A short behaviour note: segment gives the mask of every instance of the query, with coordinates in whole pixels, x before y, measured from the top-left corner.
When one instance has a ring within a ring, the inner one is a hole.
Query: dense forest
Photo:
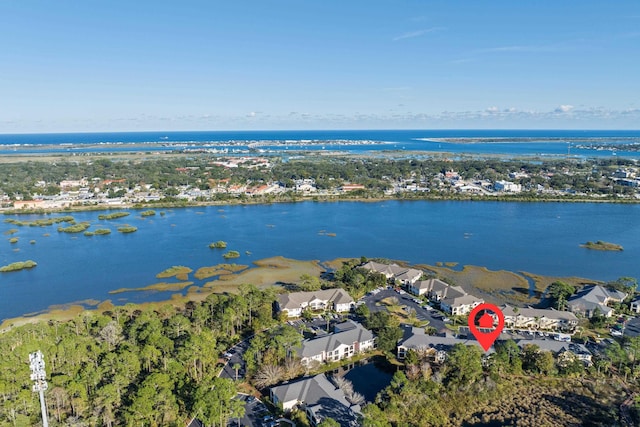
[[[51,425],[80,426],[142,425],[147,426],[182,426],[195,414],[208,425],[226,425],[226,419],[240,415],[244,409],[240,401],[232,398],[237,394],[235,381],[216,377],[220,368],[220,355],[243,336],[273,325],[272,304],[275,297],[271,291],[261,291],[250,285],[242,285],[238,295],[211,294],[203,303],[191,303],[179,310],[169,303],[156,309],[138,307],[130,305],[116,307],[103,313],[85,312],[72,321],[29,324],[3,333],[0,342],[0,397],[0,426],[19,426],[38,425],[41,411],[36,393],[32,393],[28,361],[29,353],[40,350],[44,353],[49,384],[47,395]]]

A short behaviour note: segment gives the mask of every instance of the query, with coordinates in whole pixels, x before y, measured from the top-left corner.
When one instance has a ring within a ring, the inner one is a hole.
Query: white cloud
[[[217,129],[236,130],[259,129],[337,129],[448,128],[467,129],[471,128],[554,129],[637,129],[640,122],[640,108],[612,109],[597,107],[563,105],[557,108],[544,111],[520,108],[492,106],[479,110],[431,112],[410,111],[358,112],[351,113],[345,112],[284,112],[280,114],[272,114],[261,112],[219,115],[215,113],[188,115],[160,116],[144,114],[133,116],[100,120],[84,117],[70,117],[63,120],[16,120],[6,119],[0,122],[0,132],[9,133],[152,130],[213,130]]]
[[[423,35],[429,33],[435,32],[444,29],[441,27],[432,27],[434,28],[425,29],[409,32],[404,33],[392,39],[393,41],[397,41],[407,39],[418,37]]]
[[[573,110],[575,106],[571,105],[561,105],[555,109],[555,112],[563,113],[567,113]]]
[[[501,46],[479,49],[475,50],[474,52],[479,54],[488,53],[499,53],[518,52],[525,53],[548,52],[554,52],[565,51],[571,48],[566,42],[565,43],[549,45],[515,45]]]

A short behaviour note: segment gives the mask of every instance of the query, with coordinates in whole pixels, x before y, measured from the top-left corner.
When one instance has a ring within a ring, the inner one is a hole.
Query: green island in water
[[[107,220],[116,219],[128,216],[131,214],[128,212],[114,212],[116,213],[106,214],[102,214],[98,215],[98,219],[103,220]]]
[[[624,250],[622,246],[618,244],[607,242],[601,241],[599,240],[595,242],[588,241],[580,246],[584,248],[595,250],[608,251],[622,251]]]
[[[19,271],[25,269],[29,269],[34,267],[38,264],[37,263],[31,260],[26,260],[28,261],[17,262],[11,263],[11,264],[0,267],[0,272],[10,272]]]

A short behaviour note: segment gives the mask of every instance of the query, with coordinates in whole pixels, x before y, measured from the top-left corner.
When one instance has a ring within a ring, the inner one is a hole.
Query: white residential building
[[[439,301],[446,293],[450,288],[464,293],[461,288],[450,285],[436,278],[426,280],[418,281],[407,286],[407,290],[411,293],[418,296],[425,295],[432,300]]]
[[[510,192],[517,193],[522,191],[522,186],[519,184],[514,183],[509,181],[496,181],[494,184],[494,188],[496,191],[505,192]]]
[[[423,273],[421,270],[410,268],[400,266],[396,264],[385,264],[369,261],[360,267],[366,270],[384,275],[388,279],[393,279],[399,282],[403,285],[408,286],[418,281],[421,277]]]
[[[528,329],[553,329],[572,330],[578,325],[578,319],[573,313],[566,311],[560,311],[553,309],[537,309],[528,307],[526,308],[513,307],[506,304],[500,307],[505,319],[505,327],[511,328]]]
[[[440,301],[440,306],[443,311],[452,315],[464,315],[468,314],[477,306],[485,302],[484,300],[478,297],[469,294],[465,294],[460,296],[447,296]]]
[[[358,323],[350,320],[335,325],[333,333],[310,339],[304,340],[298,354],[303,364],[308,365],[314,362],[320,363],[325,362],[332,362],[349,358],[356,354],[375,348],[375,338],[372,332],[366,329]]]
[[[298,292],[282,294],[278,297],[277,305],[279,310],[287,313],[289,317],[298,317],[302,315],[302,311],[308,308],[312,310],[333,310],[337,312],[348,312],[355,307],[355,303],[353,299],[344,289],[338,288],[307,292]]]
[[[614,309],[607,305],[615,302],[621,302],[627,297],[626,293],[596,285],[586,286],[577,293],[569,298],[567,302],[567,306],[570,311],[584,316],[589,318],[594,316],[595,313],[599,311],[602,316],[611,317],[614,313]]]

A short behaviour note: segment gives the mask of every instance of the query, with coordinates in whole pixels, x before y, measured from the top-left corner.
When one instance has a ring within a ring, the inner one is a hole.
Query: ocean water
[[[117,304],[168,299],[172,292],[141,292],[110,295],[108,291],[124,287],[140,287],[159,282],[154,275],[174,265],[183,265],[194,269],[224,262],[222,252],[207,248],[210,241],[227,240],[229,250],[238,250],[242,255],[235,263],[249,264],[255,260],[278,255],[296,259],[324,261],[341,257],[381,257],[419,263],[455,262],[483,266],[496,270],[524,271],[553,276],[578,276],[600,280],[612,280],[624,276],[640,277],[640,205],[593,203],[537,203],[434,201],[386,201],[373,203],[355,202],[307,202],[287,204],[217,206],[168,210],[164,216],[142,218],[139,211],[132,210],[129,217],[107,222],[98,219],[99,212],[72,213],[77,221],[90,221],[92,229],[106,226],[112,229],[112,235],[89,237],[57,232],[57,227],[18,227],[0,221],[0,234],[17,227],[18,243],[10,245],[7,234],[0,248],[0,265],[31,259],[39,263],[34,269],[0,274],[0,319],[36,312],[50,306],[88,299],[104,300],[111,299]],[[624,252],[606,252],[587,250],[578,245],[589,240],[604,240],[624,245]],[[117,233],[116,226],[125,223],[137,226],[139,231],[131,234]],[[30,221],[47,216],[42,215],[6,216]],[[194,280],[197,287],[205,282]]]
[[[596,144],[623,144],[640,143],[640,131],[525,130],[321,130],[311,131],[216,131],[160,132],[84,133],[36,134],[0,134],[0,154],[10,155],[18,152],[25,153],[70,153],[153,151],[170,151],[202,147],[232,150],[249,150],[248,143],[254,141],[277,141],[282,143],[260,146],[262,150],[283,153],[299,150],[338,150],[357,153],[387,150],[408,151],[421,151],[478,155],[508,155],[565,156],[569,154],[576,157],[640,157],[639,152],[620,150],[598,150],[576,147],[577,143]],[[504,140],[488,142],[465,143],[437,141],[443,138],[499,138]],[[305,145],[304,141],[327,141],[327,144],[311,144]],[[358,141],[359,145],[345,145],[345,141]],[[154,143],[145,148],[133,144]],[[330,141],[342,141],[337,144]]]

